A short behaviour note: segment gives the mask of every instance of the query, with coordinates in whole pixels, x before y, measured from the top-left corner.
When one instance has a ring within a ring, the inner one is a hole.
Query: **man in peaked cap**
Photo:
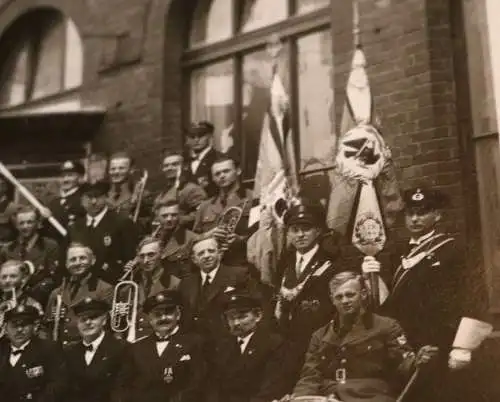
[[[183,402],[200,400],[201,383],[205,373],[205,364],[201,356],[201,349],[202,339],[197,335],[186,331],[181,323],[182,311],[181,295],[176,290],[166,290],[146,299],[143,308],[154,331],[154,335],[138,341],[131,346],[131,353],[124,365],[117,390],[119,400],[126,402],[132,402],[139,401],[148,402],[179,401]]]
[[[302,199],[287,211],[284,217],[284,221],[291,247],[283,253],[278,264],[277,275],[275,279],[275,287],[278,291],[275,315],[286,338],[293,342],[296,355],[296,372],[292,381],[298,377],[309,342],[312,333],[324,325],[331,319],[334,309],[329,297],[328,282],[338,270],[331,258],[321,245],[320,240],[325,228],[325,212],[321,204],[312,202],[307,199]]]
[[[125,264],[134,258],[135,250],[139,240],[139,234],[137,226],[130,218],[121,215],[109,208],[107,202],[107,195],[109,188],[109,183],[105,181],[99,181],[95,183],[86,183],[83,189],[83,204],[86,211],[86,215],[77,220],[70,230],[70,237],[71,241],[84,243],[90,246],[96,256],[96,261],[94,274],[113,285],[123,274],[123,269]]]
[[[5,313],[7,342],[0,342],[0,391],[3,400],[15,402],[28,400],[54,402],[59,401],[63,395],[66,381],[66,374],[62,352],[57,346],[50,342],[39,338],[35,335],[35,330],[40,314],[37,309],[31,306],[20,305]]]
[[[126,356],[125,344],[114,337],[108,329],[108,323],[110,307],[109,303],[105,300],[92,297],[86,297],[71,308],[77,318],[77,327],[82,341],[70,345],[65,351],[66,364],[70,380],[68,386],[67,400],[79,402],[108,402],[116,385],[119,371]]]
[[[407,190],[404,194],[405,208],[405,223],[410,236],[407,249],[401,256],[391,278],[389,295],[381,307],[382,312],[398,320],[407,334],[409,343],[415,350],[427,344],[437,346],[440,352],[434,370],[427,367],[420,377],[420,383],[414,387],[414,395],[409,395],[408,400],[419,400],[423,397],[428,401],[456,400],[449,395],[450,389],[446,384],[456,382],[455,375],[448,368],[449,355],[451,356],[450,367],[455,369],[467,367],[471,360],[471,351],[454,351],[450,354],[454,337],[462,317],[467,316],[475,318],[483,317],[483,307],[470,297],[471,281],[476,283],[477,279],[470,278],[464,266],[465,254],[453,237],[441,231],[438,226],[442,218],[442,213],[448,204],[447,197],[437,189],[420,187]],[[362,267],[363,273],[380,272],[381,264],[372,257],[365,257]]]
[[[60,168],[60,195],[48,202],[48,208],[51,212],[52,216],[66,228],[72,225],[79,218],[85,215],[85,210],[82,204],[82,183],[85,173],[85,169],[82,163],[77,160],[68,160],[63,163]],[[46,221],[44,228],[47,235],[61,241],[63,237]]]
[[[245,289],[235,289],[229,288],[225,293],[222,299],[224,315],[228,325],[230,334],[218,340],[214,351],[213,364],[210,373],[207,402],[222,401],[243,402],[256,401],[270,401],[283,395],[288,391],[289,384],[288,375],[287,353],[288,349],[282,336],[272,331],[269,326],[263,323],[263,308],[261,299]]]

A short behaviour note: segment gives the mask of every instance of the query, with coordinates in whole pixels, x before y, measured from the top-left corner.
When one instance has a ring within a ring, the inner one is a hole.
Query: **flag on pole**
[[[254,264],[261,272],[261,278],[264,283],[272,284],[276,263],[282,249],[284,235],[282,218],[293,196],[297,194],[298,190],[295,149],[290,121],[290,105],[289,98],[277,69],[274,67],[269,94],[269,106],[263,122],[254,188],[254,197],[259,198],[259,204],[252,209],[248,226],[252,226],[258,222],[259,227],[249,239],[248,248],[248,260]]]

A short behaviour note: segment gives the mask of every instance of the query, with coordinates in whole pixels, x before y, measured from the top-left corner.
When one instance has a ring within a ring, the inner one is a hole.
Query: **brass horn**
[[[113,300],[111,310],[110,324],[113,331],[117,333],[122,333],[128,331],[127,336],[127,342],[134,342],[136,339],[136,329],[139,304],[139,289],[137,283],[132,280],[123,280],[118,282],[114,289]]]

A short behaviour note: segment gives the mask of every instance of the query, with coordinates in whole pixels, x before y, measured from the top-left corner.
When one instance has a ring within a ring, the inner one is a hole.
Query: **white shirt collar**
[[[102,342],[104,338],[105,334],[105,331],[101,331],[103,332],[93,341],[89,344],[87,344],[84,340],[83,342],[84,346],[90,346],[91,344],[93,352],[94,351],[97,350],[97,349]]]
[[[162,340],[157,340],[157,343],[164,343],[169,342],[169,338],[176,334],[179,330],[180,329],[179,326],[177,326],[165,337],[168,339]],[[157,333],[156,335],[159,337],[159,336]]]
[[[12,352],[21,351],[25,350],[26,348],[29,344],[31,340],[29,340],[24,343],[24,344],[19,347],[15,347],[15,346],[11,344],[11,350]]]
[[[409,242],[410,245],[419,245],[423,243],[423,242],[431,237],[435,234],[435,230],[432,230],[432,231],[422,236],[417,239],[411,238]]]
[[[92,218],[94,220],[94,224],[93,227],[99,226],[98,225],[108,211],[108,207],[106,206],[99,214],[94,217],[91,217],[91,216],[87,214],[86,218],[87,222],[87,225],[91,222]]]
[[[299,263],[301,256],[303,260],[302,265],[302,269],[309,264],[309,263],[319,248],[319,244],[316,244],[313,248],[304,254],[299,253],[301,252],[296,251],[296,263]]]
[[[65,192],[61,190],[60,194],[61,198],[65,198],[71,195],[76,193],[78,191],[79,187],[75,187]]]
[[[201,270],[202,283],[204,283],[206,279],[207,275],[212,283],[219,269],[220,265],[208,273],[207,273]]]
[[[212,148],[212,146],[208,146],[208,147],[203,150],[203,151],[198,154],[191,152],[191,156],[194,160],[201,161]]]
[[[251,332],[251,333],[242,338],[238,337],[237,340],[239,344],[240,348],[240,349],[242,352],[246,350],[247,346],[251,339],[254,334],[254,332]]]

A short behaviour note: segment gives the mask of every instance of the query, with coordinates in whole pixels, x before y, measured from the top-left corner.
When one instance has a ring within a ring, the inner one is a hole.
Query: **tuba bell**
[[[226,234],[225,238],[220,239],[220,247],[223,252],[228,250],[229,246],[226,236],[230,235],[234,233],[239,222],[243,214],[243,208],[235,206],[233,206],[226,209],[220,217],[217,223],[217,227],[222,230]]]

